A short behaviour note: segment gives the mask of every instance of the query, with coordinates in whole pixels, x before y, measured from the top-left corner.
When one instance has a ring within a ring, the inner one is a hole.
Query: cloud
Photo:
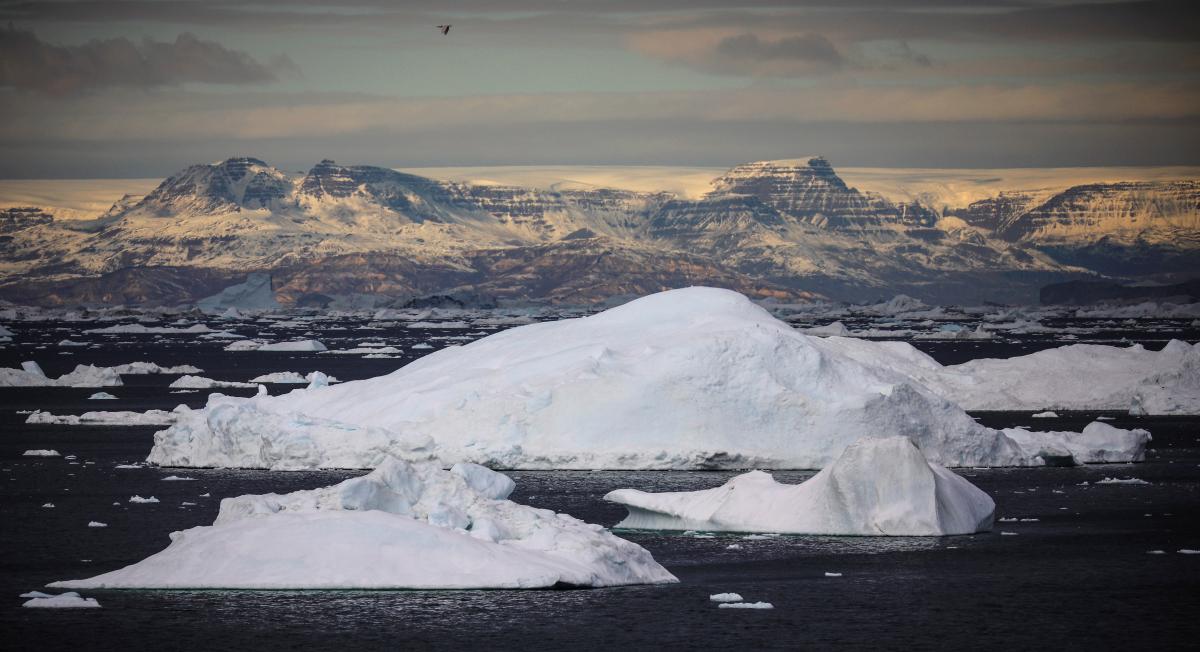
[[[261,63],[246,53],[228,49],[215,42],[201,40],[189,33],[180,34],[173,43],[146,39],[138,45],[126,38],[95,40],[76,46],[58,46],[41,41],[34,32],[11,29],[0,30],[0,86],[55,96],[64,96],[107,87],[150,88],[193,82],[216,84],[260,84],[276,81],[279,75],[299,72],[295,64],[283,56],[267,64]]]
[[[793,61],[816,66],[836,68],[845,64],[846,60],[833,44],[826,38],[818,34],[807,34],[782,38],[776,41],[763,40],[753,33],[745,33],[721,39],[714,49],[714,54],[736,60],[767,61]]]
[[[35,96],[11,97],[0,115],[0,140],[44,143],[82,142],[109,143],[125,141],[191,143],[225,139],[254,141],[352,136],[371,133],[404,137],[429,131],[471,128],[499,133],[516,126],[607,125],[660,123],[801,125],[820,123],[881,124],[975,123],[1060,123],[1065,130],[1077,124],[1200,119],[1200,83],[1109,83],[1105,84],[965,85],[938,87],[829,85],[804,89],[750,88],[696,92],[523,94],[432,98],[406,98],[340,94],[246,92],[237,94],[178,92],[149,94],[132,103],[125,94],[112,92],[65,100]]]

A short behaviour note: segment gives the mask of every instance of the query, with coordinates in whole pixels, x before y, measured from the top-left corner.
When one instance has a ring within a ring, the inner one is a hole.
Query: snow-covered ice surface
[[[677,582],[644,548],[569,516],[513,503],[506,498],[515,485],[508,477],[476,465],[458,465],[447,471],[429,463],[412,464],[389,457],[373,473],[328,487],[285,494],[248,495],[223,500],[215,524],[173,533],[168,548],[136,564],[88,579],[56,582],[50,586],[66,588],[200,588],[275,589],[392,588],[542,588],[556,586],[596,587]]]
[[[862,439],[850,445],[835,462],[810,479],[798,485],[779,484],[767,473],[755,471],[738,476],[718,488],[694,492],[652,494],[632,489],[620,489],[607,494],[604,499],[626,506],[630,513],[617,527],[635,529],[686,530],[838,535],[923,536],[970,534],[991,529],[995,505],[990,497],[963,478],[935,464],[931,464],[905,436],[879,439]]]
[[[1019,437],[978,425],[958,406],[921,384],[912,368],[932,372],[941,366],[907,344],[805,336],[736,292],[707,288],[690,288],[651,295],[589,317],[533,324],[504,331],[460,347],[442,349],[383,377],[269,397],[237,398],[214,395],[202,410],[181,409],[175,426],[158,434],[148,461],[167,466],[207,466],[285,469],[346,467],[373,468],[385,457],[413,445],[432,445],[443,462],[475,462],[495,468],[568,469],[822,468],[859,437],[909,436],[930,460],[947,466],[1018,466],[1043,464],[1040,452],[1055,435]],[[1128,432],[1122,450],[1140,451],[1146,433]]]

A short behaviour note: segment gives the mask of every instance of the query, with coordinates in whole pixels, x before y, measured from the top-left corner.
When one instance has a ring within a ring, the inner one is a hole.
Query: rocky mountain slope
[[[57,220],[42,211],[11,209],[0,214],[0,297],[26,302],[182,302],[208,295],[252,272],[271,272],[279,299],[286,304],[314,296],[367,295],[393,299],[454,291],[511,300],[584,303],[692,284],[719,285],[755,296],[794,300],[821,294],[847,299],[872,298],[900,291],[938,301],[1018,300],[1032,298],[1037,284],[1087,275],[1070,252],[1117,241],[1134,248],[1148,238],[1177,247],[1185,260],[1198,252],[1197,182],[1114,184],[1076,187],[1042,202],[1014,193],[942,214],[916,203],[902,204],[848,186],[823,158],[741,164],[713,181],[711,192],[695,200],[666,193],[603,189],[553,190],[441,181],[372,166],[344,166],[325,159],[303,174],[290,174],[251,157],[188,167],[142,197],[125,197],[96,220]]]

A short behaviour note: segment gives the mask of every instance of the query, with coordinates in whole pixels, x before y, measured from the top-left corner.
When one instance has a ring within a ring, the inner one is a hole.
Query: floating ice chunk
[[[1019,534],[1020,533],[1005,531],[1001,531],[1000,534],[1002,536],[1018,536]]]
[[[543,588],[557,585],[594,587],[678,581],[639,546],[570,516],[494,498],[507,483],[482,477],[487,469],[475,469],[465,474],[443,470],[437,463],[411,464],[388,457],[371,473],[333,486],[287,494],[248,495],[223,500],[215,524],[174,533],[167,549],[131,566],[89,579],[57,582],[51,586],[66,588],[224,588],[258,589],[409,588]]]
[[[200,389],[223,388],[253,388],[257,386],[254,382],[247,383],[234,381],[224,381],[216,380],[205,377],[192,375],[184,375],[172,382],[168,387],[174,389]]]
[[[968,534],[991,529],[995,504],[990,497],[963,478],[927,460],[907,437],[894,437],[883,439],[862,439],[847,447],[837,461],[800,485],[780,485],[768,474],[757,471],[737,476],[719,488],[699,491],[651,494],[631,489],[620,489],[605,495],[606,500],[627,506],[629,514],[617,527],[643,529],[794,533],[805,534],[918,536]]]
[[[92,334],[149,334],[172,335],[183,335],[214,332],[211,328],[203,324],[194,324],[185,328],[169,327],[151,327],[140,324],[118,324],[112,326],[86,330],[82,332]]]
[[[1052,411],[1044,411],[1031,415],[1032,418],[1058,418],[1059,416],[1056,412]]]
[[[1158,549],[1154,549],[1156,550],[1150,550],[1146,551],[1146,554],[1155,555],[1161,555],[1166,554],[1164,550]]]
[[[181,365],[165,367],[155,363],[139,361],[115,366],[109,368],[119,374],[128,375],[169,374],[195,374],[202,373],[203,370],[192,365]]]
[[[1179,554],[1192,555],[1200,554],[1200,550],[1194,549],[1180,549],[1177,551]]]
[[[40,457],[58,457],[62,455],[58,451],[51,449],[32,449],[24,451],[23,456]]]
[[[248,382],[253,383],[292,384],[302,384],[311,383],[319,372],[315,371],[304,375],[294,372],[277,372],[261,375],[254,378]],[[323,374],[329,383],[334,383],[339,382],[337,378]]]
[[[726,602],[717,604],[718,608],[727,609],[772,609],[774,608],[772,604],[767,602],[756,602],[752,603],[742,602]]]
[[[163,481],[192,481],[196,480],[195,478],[172,475],[160,479]]]
[[[407,324],[406,327],[410,329],[466,329],[471,327],[466,321],[449,321],[441,322],[419,321]]]
[[[109,368],[78,364],[74,370],[55,379],[48,378],[36,362],[28,361],[22,364],[22,369],[0,368],[0,386],[21,387],[46,386],[77,387],[106,387],[121,386],[122,382],[118,373]]]
[[[138,504],[157,503],[161,502],[157,498],[153,496],[147,497],[142,497],[138,495],[134,495],[129,498],[128,502]]]
[[[1151,439],[1150,433],[1143,429],[1124,430],[1101,422],[1092,422],[1079,433],[1062,431],[1050,432],[1033,432],[1020,428],[1003,429],[1003,433],[1023,449],[1041,459],[1048,465],[1068,465],[1140,461],[1144,460],[1146,447]]]
[[[1136,478],[1124,478],[1106,477],[1094,483],[1098,485],[1104,484],[1107,485],[1147,485],[1152,484],[1147,481]]]
[[[740,594],[730,592],[726,593],[721,593],[710,595],[709,600],[715,602],[742,602],[743,598]]]
[[[113,467],[115,469],[140,469],[145,468],[145,464],[118,464]]]
[[[168,425],[175,422],[176,413],[159,410],[150,410],[146,412],[126,411],[92,411],[79,415],[56,415],[36,410],[26,418],[25,424],[46,424],[88,426],[127,425]]]
[[[105,523],[96,521],[90,521],[87,525],[87,527],[92,528],[105,528],[109,526]]]
[[[842,573],[838,572],[825,572],[823,577],[832,578],[842,577]]]
[[[726,546],[727,551],[728,550],[741,550],[742,546],[739,544],[731,544]]]
[[[57,595],[51,596],[43,594],[44,597],[35,597],[21,605],[27,608],[99,608],[101,605],[93,598],[83,598],[78,593],[72,592],[68,592]]]
[[[48,502],[44,504],[43,503],[42,508],[55,508],[55,507],[54,503]]]
[[[88,397],[89,400],[114,400],[118,397],[107,392],[98,392],[93,394]]]
[[[328,350],[323,343],[315,340],[301,340],[294,341],[271,343],[260,346],[257,350],[261,352],[319,352]]]
[[[433,349],[434,347],[427,343],[421,342],[423,343],[418,343],[411,346],[410,349],[417,350],[424,350]]]

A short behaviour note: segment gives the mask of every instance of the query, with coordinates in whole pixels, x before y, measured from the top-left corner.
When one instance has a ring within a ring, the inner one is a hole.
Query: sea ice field
[[[1175,392],[1144,392],[1136,403],[1115,385],[1067,400],[1121,400],[1120,406],[1030,405],[996,411],[990,404],[962,406],[980,429],[1081,433],[1090,423],[1150,432],[1142,462],[1056,466],[949,467],[995,502],[991,531],[959,536],[830,536],[747,531],[620,529],[627,508],[603,498],[612,491],[630,489],[651,494],[712,491],[753,468],[504,469],[516,484],[507,500],[601,526],[648,552],[676,581],[568,590],[130,590],[46,587],[53,582],[89,578],[137,564],[168,547],[172,532],[214,524],[225,498],[313,491],[368,474],[368,469],[308,468],[285,471],[250,468],[160,467],[146,463],[158,432],[178,423],[180,403],[199,412],[213,393],[250,398],[263,391],[275,397],[308,386],[333,388],[382,376],[428,355],[526,324],[578,317],[593,312],[546,308],[473,310],[267,311],[0,311],[0,365],[0,424],[0,589],[10,596],[0,616],[6,647],[33,649],[222,648],[411,649],[488,647],[538,649],[605,646],[793,649],[879,643],[914,648],[1185,647],[1200,634],[1200,556],[1183,552],[1200,549],[1200,417],[1188,409],[1188,367],[1142,375]],[[766,310],[796,331],[875,342],[907,342],[940,364],[1003,369],[998,362],[1070,345],[1141,346],[1149,354],[1200,339],[1196,306],[1073,308],[930,307],[900,298],[877,306],[767,305]],[[1028,401],[1064,382],[1047,368],[1054,383],[1002,389],[1009,402]],[[776,467],[769,470],[777,482],[796,486],[817,472]],[[51,595],[77,591],[56,609],[40,597],[20,597],[36,591]],[[963,391],[960,400],[981,398],[949,380],[929,393]],[[1079,384],[1104,385],[1105,378],[1082,377]],[[1050,352],[1047,365],[1070,357]],[[664,578],[648,565],[645,577]]]

